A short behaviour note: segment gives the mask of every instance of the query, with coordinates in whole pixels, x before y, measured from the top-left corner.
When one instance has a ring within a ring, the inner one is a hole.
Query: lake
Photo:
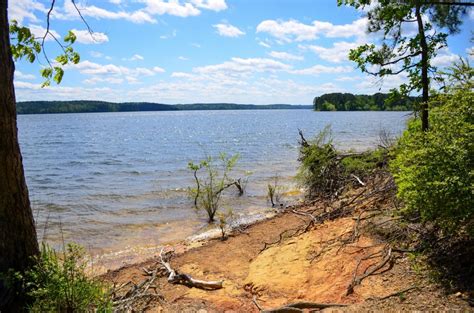
[[[310,110],[243,110],[239,111],[193,111],[27,115],[18,116],[19,135],[28,187],[37,225],[39,239],[44,239],[57,247],[64,241],[74,241],[84,245],[95,255],[122,255],[126,261],[142,249],[151,249],[164,243],[182,239],[206,227],[205,216],[194,211],[187,189],[193,185],[192,172],[186,168],[189,161],[197,162],[207,155],[215,156],[222,152],[241,155],[233,177],[241,177],[250,171],[246,194],[240,198],[230,194],[226,197],[225,206],[242,215],[263,213],[269,206],[266,197],[267,185],[276,174],[289,191],[298,189],[293,179],[297,169],[298,143],[298,128],[302,130],[307,138],[311,138],[327,125],[331,124],[334,140],[340,148],[361,150],[377,145],[379,130],[386,129],[397,136],[403,131],[409,112],[314,112]]]

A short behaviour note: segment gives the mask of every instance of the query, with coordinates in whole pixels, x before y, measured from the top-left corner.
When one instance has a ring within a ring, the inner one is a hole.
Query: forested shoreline
[[[410,111],[414,110],[418,98],[414,97],[395,98],[393,95],[381,93],[376,93],[373,95],[357,95],[350,93],[330,93],[317,97],[315,97],[313,101],[313,109],[316,111]]]
[[[278,104],[263,105],[247,104],[223,103],[209,103],[177,104],[174,105],[148,102],[132,102],[118,103],[102,101],[78,100],[72,101],[29,101],[17,103],[17,114],[40,114],[63,113],[78,113],[111,112],[157,111],[173,111],[196,110],[241,110],[292,109],[311,109],[312,105],[300,105]]]
[[[314,98],[313,105],[267,104],[269,105],[244,104],[230,103],[203,103],[181,104],[167,104],[148,102],[127,102],[119,103],[102,101],[88,100],[52,101],[31,101],[17,102],[17,114],[40,114],[63,113],[88,113],[111,112],[159,111],[211,110],[262,110],[285,109],[313,109],[316,111],[410,111],[414,109],[417,98],[413,97],[393,100],[389,98],[389,94],[377,93],[373,95],[357,95],[350,93],[328,93]]]

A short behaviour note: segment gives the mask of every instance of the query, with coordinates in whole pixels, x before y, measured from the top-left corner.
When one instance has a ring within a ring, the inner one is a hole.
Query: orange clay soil
[[[165,300],[150,303],[146,309],[136,309],[151,312],[259,312],[253,300],[254,296],[262,308],[268,309],[299,301],[307,301],[323,303],[342,303],[351,305],[343,310],[353,311],[385,309],[390,310],[404,308],[410,309],[437,308],[457,308],[466,309],[466,304],[460,299],[445,299],[443,294],[430,292],[429,285],[411,270],[408,260],[400,255],[391,269],[389,263],[376,273],[363,280],[361,284],[355,287],[352,295],[346,296],[347,288],[353,279],[354,271],[360,259],[369,254],[381,250],[383,245],[367,235],[362,234],[357,242],[343,246],[336,239],[351,232],[356,222],[353,217],[346,217],[326,222],[298,236],[284,238],[280,243],[271,245],[265,250],[261,251],[265,244],[278,241],[283,231],[305,227],[309,218],[289,212],[284,212],[271,219],[259,222],[247,228],[244,233],[237,233],[224,241],[214,239],[204,243],[189,245],[184,244],[174,247],[176,254],[170,261],[172,267],[197,279],[214,280],[224,280],[223,289],[208,291],[168,283],[165,276],[156,281],[157,291],[163,295]],[[104,276],[106,280],[119,284],[129,281],[137,283],[145,279],[143,267],[155,268],[159,258],[139,264],[131,265],[108,273]],[[415,285],[421,288],[407,292],[403,296],[391,297],[383,301],[364,301],[370,298],[383,297]],[[371,259],[360,263],[358,276],[369,266],[381,262],[382,254]],[[424,300],[426,305],[419,303]]]

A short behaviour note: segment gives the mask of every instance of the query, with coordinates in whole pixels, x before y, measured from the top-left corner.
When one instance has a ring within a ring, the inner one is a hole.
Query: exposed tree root
[[[369,300],[378,300],[378,301],[387,299],[392,297],[399,296],[407,292],[412,290],[420,288],[417,286],[412,286],[395,292],[390,294],[383,297],[373,297],[366,299]]]
[[[287,305],[277,308],[265,310],[260,311],[263,313],[275,313],[298,312],[304,312],[305,309],[312,309],[310,310],[319,309],[317,310],[324,309],[334,307],[345,307],[348,305],[344,304],[333,303],[325,304],[327,303],[306,302],[298,302],[294,303],[288,304]]]
[[[358,263],[354,272],[353,280],[352,281],[347,288],[346,296],[352,294],[354,291],[355,286],[359,285],[362,281],[364,279],[372,275],[377,271],[384,267],[388,262],[392,260],[392,250],[389,246],[384,248],[386,251],[381,262],[380,262],[374,266],[369,266],[364,272],[361,276],[357,276],[357,272],[360,265],[363,261],[375,257],[373,256],[381,253],[377,252],[365,257],[360,259]]]

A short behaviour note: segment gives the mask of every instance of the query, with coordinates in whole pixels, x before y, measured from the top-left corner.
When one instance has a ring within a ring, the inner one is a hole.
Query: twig
[[[367,186],[366,185],[360,178],[353,174],[351,174],[352,177],[356,179],[359,184],[363,186]]]

